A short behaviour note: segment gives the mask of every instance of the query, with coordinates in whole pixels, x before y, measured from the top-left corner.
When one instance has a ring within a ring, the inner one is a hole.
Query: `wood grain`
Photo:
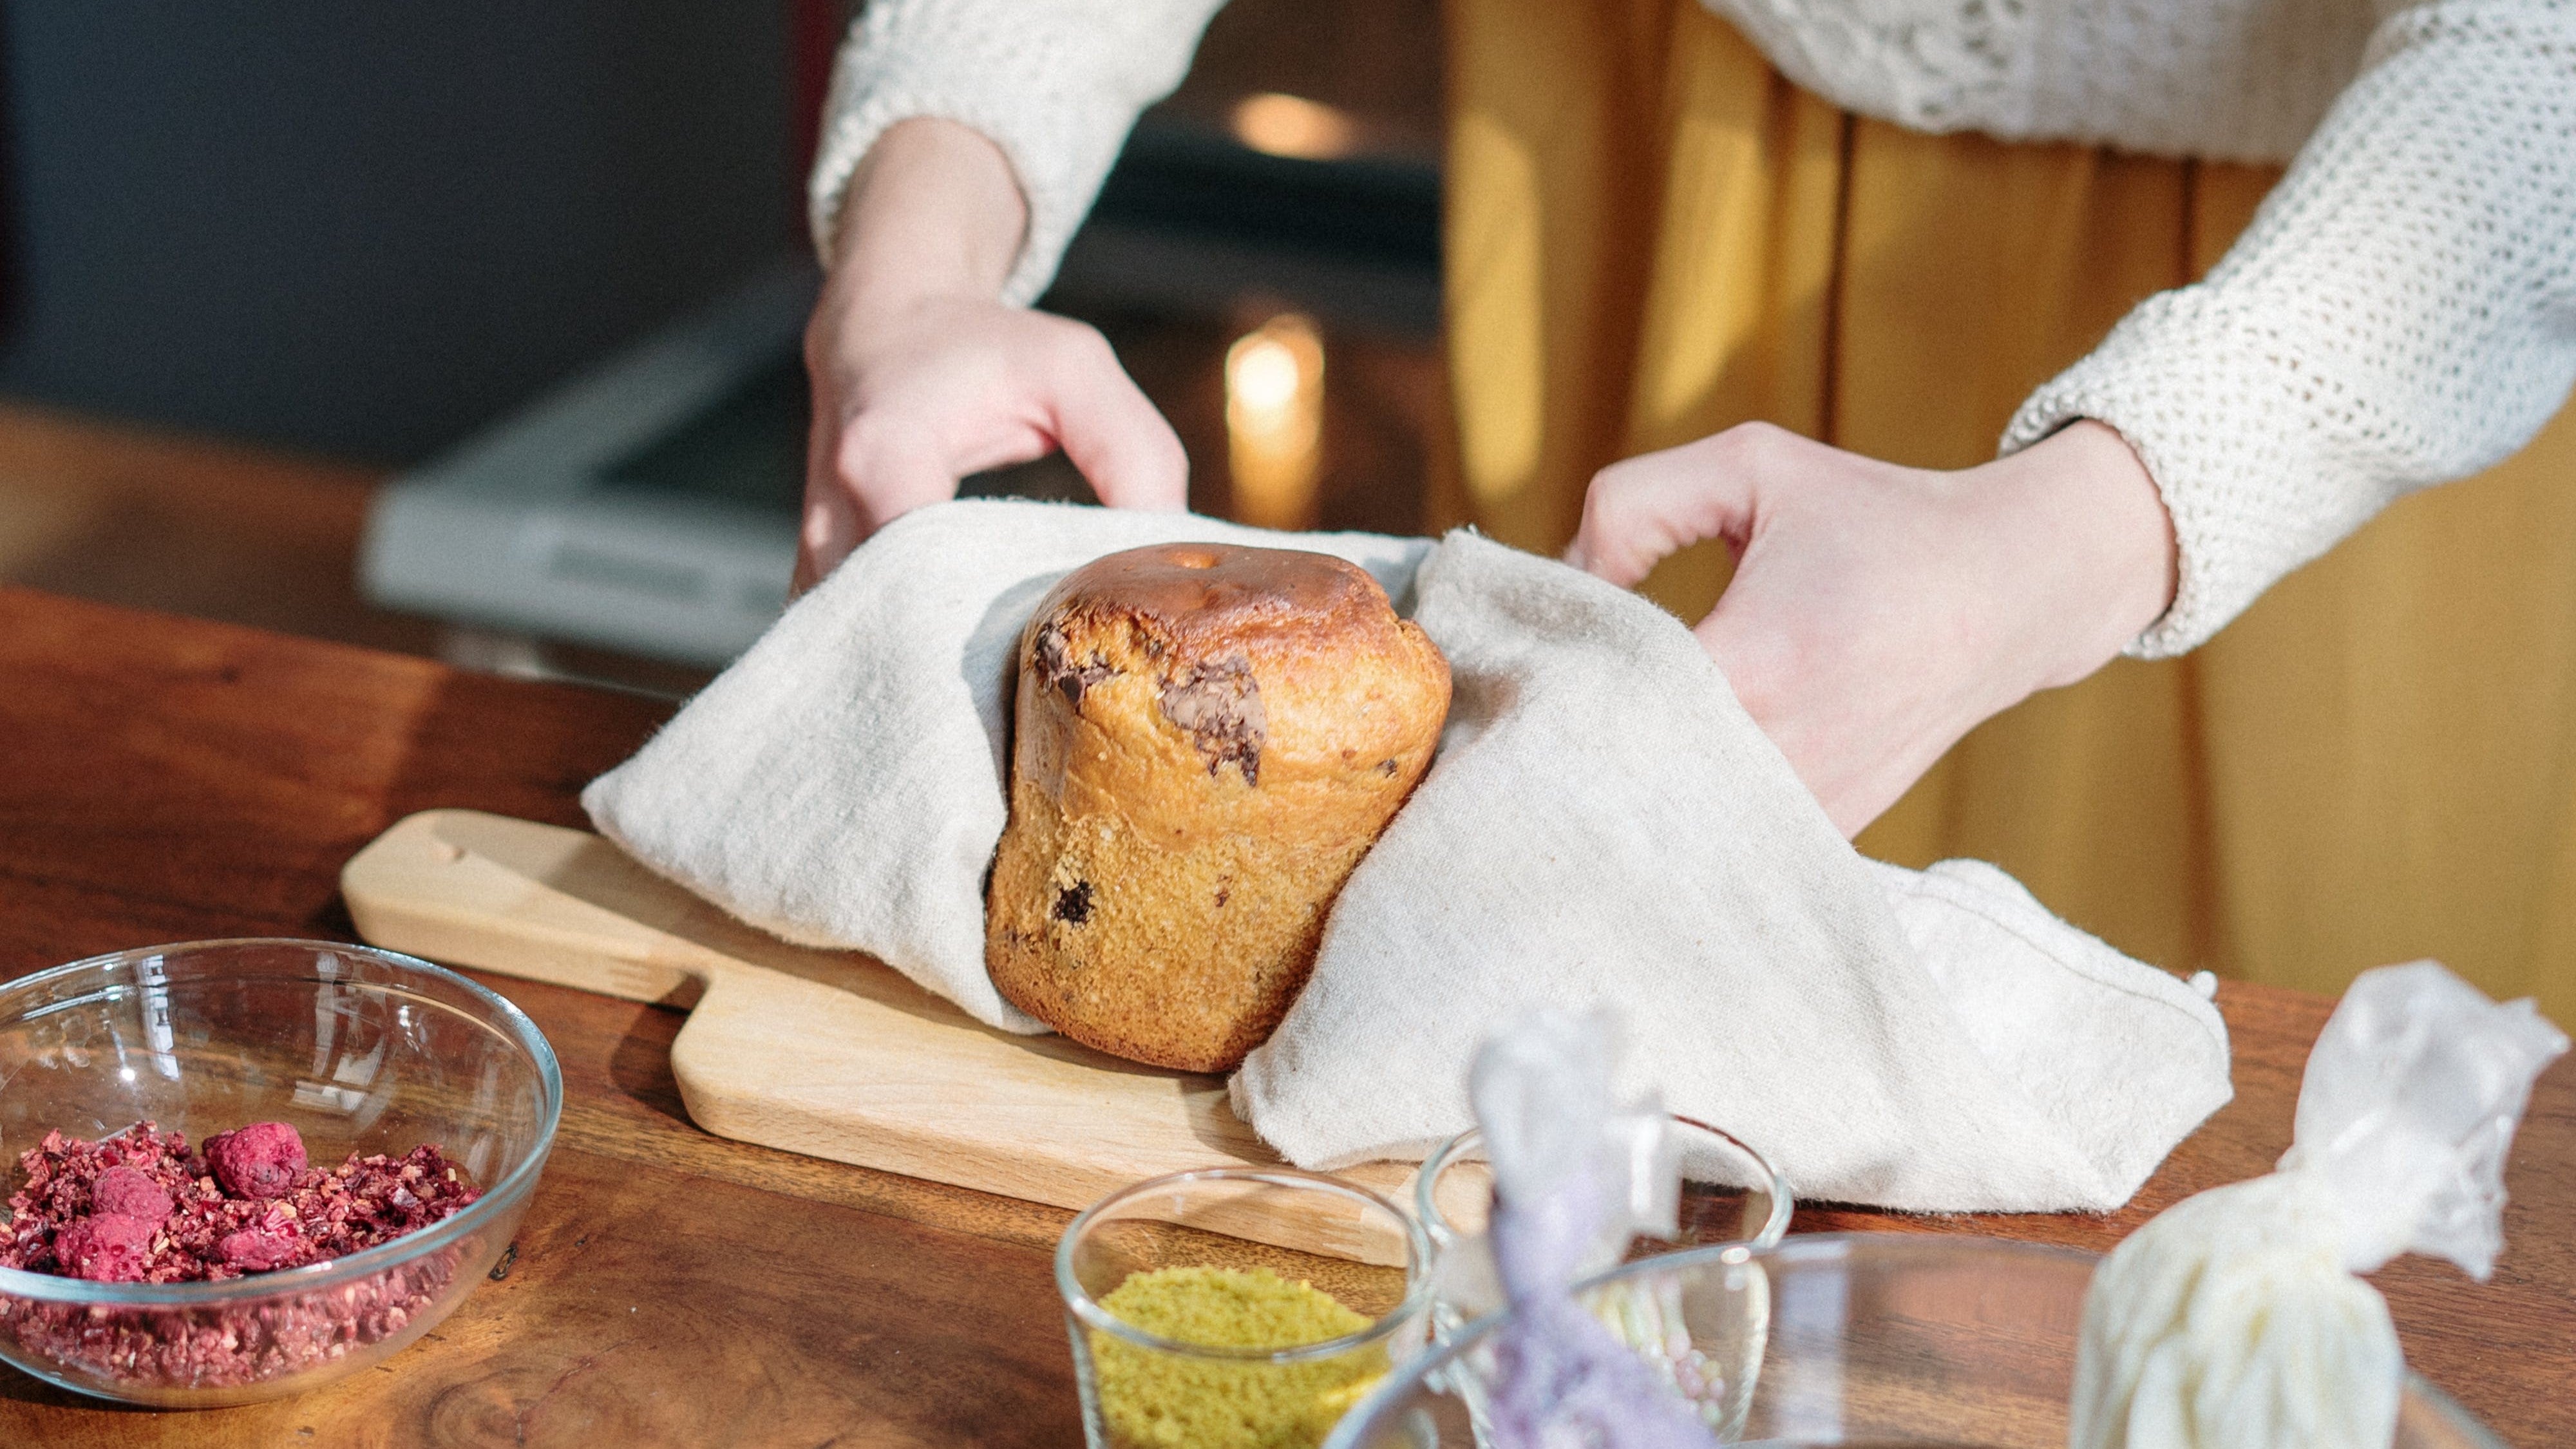
[[[522,979],[477,975],[529,1011],[559,1051],[568,1089],[562,1133],[504,1281],[486,1284],[429,1340],[357,1380],[280,1404],[194,1415],[137,1413],[84,1402],[0,1372],[0,1444],[256,1446],[1063,1444],[1078,1439],[1070,1364],[1047,1265],[1064,1210],[725,1140],[690,1126],[669,1063],[679,1012]],[[0,589],[0,976],[133,945],[245,933],[351,938],[335,892],[339,866],[393,822],[420,809],[458,806],[578,827],[578,787],[640,744],[666,709],[628,696],[462,675],[427,662]],[[2408,1259],[2379,1276],[2414,1365],[2518,1445],[2576,1440],[2576,1070],[2563,1062],[2542,1079],[2509,1170],[2508,1249],[2490,1285]],[[2153,1211],[2192,1191],[2266,1170],[2287,1144],[2299,1069],[2329,1003],[2285,991],[2227,985],[2219,997],[2235,1035],[2238,1099],[2180,1148],[2132,1208],[2113,1216],[1915,1218],[1802,1205],[1796,1228],[1986,1232],[2104,1249]]]

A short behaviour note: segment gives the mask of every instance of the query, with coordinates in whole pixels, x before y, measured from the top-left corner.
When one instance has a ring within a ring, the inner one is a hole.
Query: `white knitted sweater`
[[[1841,106],[1919,129],[2109,144],[2146,153],[2295,163],[2209,277],[2141,303],[2098,348],[2026,401],[2002,440],[2013,451],[2080,417],[2110,423],[2135,447],[2163,494],[2181,543],[2176,603],[2129,651],[2153,657],[2195,647],[2283,574],[2324,551],[2402,493],[2489,467],[2530,440],[2576,386],[2576,0],[1704,0],[1740,27],[1784,73]],[[840,58],[811,191],[815,238],[825,251],[853,168],[881,130],[910,115],[945,116],[978,129],[1005,150],[1028,197],[1031,224],[1005,296],[1024,304],[1042,291],[1139,110],[1177,85],[1217,0],[872,0]]]

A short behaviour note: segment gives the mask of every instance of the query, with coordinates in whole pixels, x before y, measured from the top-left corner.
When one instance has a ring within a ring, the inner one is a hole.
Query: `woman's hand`
[[[1186,458],[1174,432],[1124,373],[1104,338],[1088,325],[998,301],[1026,224],[1025,204],[1005,157],[987,138],[953,121],[915,118],[888,129],[864,159],[844,203],[833,267],[804,339],[814,407],[795,591],[812,586],[876,529],[907,510],[953,496],[961,476],[1063,450],[1106,503],[1178,510],[1186,504]]]
[[[1696,632],[1745,705],[1848,837],[1877,817],[1972,727],[2037,690],[2073,682],[2095,671],[2165,611],[2174,595],[2176,558],[2172,525],[2148,472],[2115,430],[2082,421],[2011,457],[1953,473],[1882,464],[1760,423],[1613,465],[1594,477],[1568,561],[1629,587],[1669,552],[1709,537],[1725,538],[1738,558],[1732,583]]]

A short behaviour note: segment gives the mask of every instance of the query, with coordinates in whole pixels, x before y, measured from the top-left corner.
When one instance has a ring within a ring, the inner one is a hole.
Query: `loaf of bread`
[[[1451,684],[1446,660],[1416,625],[1398,618],[1372,576],[1339,558],[1302,552],[1182,543],[1106,555],[1068,576],[1041,602],[1020,641],[1009,815],[987,894],[987,963],[1000,994],[1074,1040],[1132,1060],[1195,1071],[1229,1070],[1273,1031],[1310,972],[1329,908],[1353,869],[1427,769],[1446,716]]]

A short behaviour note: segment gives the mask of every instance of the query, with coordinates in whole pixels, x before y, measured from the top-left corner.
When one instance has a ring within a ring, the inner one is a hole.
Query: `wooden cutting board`
[[[473,811],[434,810],[404,818],[347,862],[340,885],[359,931],[370,943],[434,960],[691,1010],[671,1049],[672,1068],[691,1118],[720,1136],[1077,1210],[1144,1177],[1213,1165],[1278,1165],[1281,1160],[1229,1111],[1222,1080],[1127,1063],[1054,1036],[1021,1037],[987,1028],[870,957],[794,947],[741,924],[589,833]],[[1339,1173],[1410,1207],[1410,1164],[1377,1163]]]

